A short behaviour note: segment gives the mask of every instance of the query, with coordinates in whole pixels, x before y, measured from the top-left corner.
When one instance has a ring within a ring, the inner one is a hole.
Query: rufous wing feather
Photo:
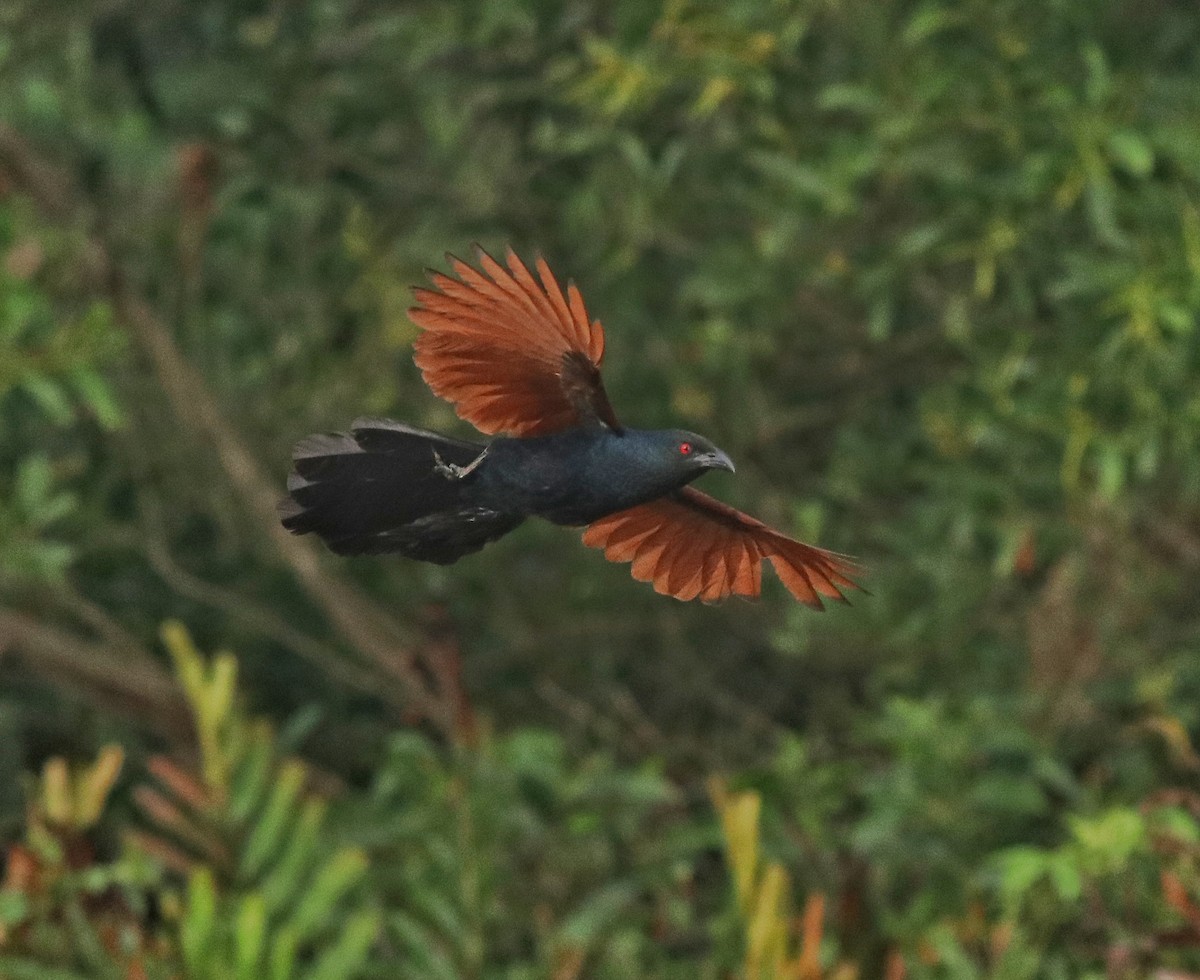
[[[776,531],[756,519],[688,486],[670,496],[610,515],[590,524],[582,538],[586,545],[603,549],[608,561],[631,562],[633,578],[652,583],[656,591],[683,600],[717,601],[732,595],[754,598],[761,594],[763,561],[770,563],[789,592],[799,601],[820,611],[823,598],[846,602],[842,589],[861,589],[851,578],[858,566],[847,557],[799,542]]]
[[[507,268],[480,249],[480,270],[454,257],[448,259],[456,277],[432,272],[433,288],[417,288],[414,293],[418,305],[408,313],[422,331],[415,343],[415,360],[432,392],[454,404],[458,414],[482,432],[524,436],[546,434],[582,424],[597,423],[619,428],[601,381],[599,369],[604,354],[604,334],[600,321],[589,319],[581,295],[572,283],[565,294],[543,259],[536,260],[537,279],[511,249],[507,252]]]

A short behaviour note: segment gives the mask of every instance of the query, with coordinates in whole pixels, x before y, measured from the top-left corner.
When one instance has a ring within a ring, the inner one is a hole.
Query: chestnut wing
[[[599,320],[590,320],[576,286],[569,284],[565,295],[544,260],[536,260],[537,279],[511,249],[507,252],[507,268],[480,249],[480,270],[451,256],[449,260],[456,277],[432,272],[433,287],[414,290],[417,305],[408,314],[422,331],[415,343],[415,360],[432,392],[454,404],[458,415],[486,434],[541,435],[584,424],[601,424],[620,429],[603,387],[599,369],[604,354],[604,333]]]
[[[693,488],[687,487],[670,496],[613,514],[591,523],[582,536],[586,545],[603,549],[608,561],[631,562],[633,578],[652,583],[656,591],[683,600],[717,601],[732,595],[757,598],[761,591],[763,561],[769,562],[791,594],[801,602],[820,611],[823,598],[846,602],[842,589],[860,587],[849,577],[859,569],[850,558],[796,541],[728,505]]]

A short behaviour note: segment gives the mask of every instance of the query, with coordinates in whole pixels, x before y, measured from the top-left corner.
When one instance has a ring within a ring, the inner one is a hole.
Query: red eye
[[[681,455],[688,455],[692,453],[693,448],[691,443],[686,441],[679,444],[679,451]]]

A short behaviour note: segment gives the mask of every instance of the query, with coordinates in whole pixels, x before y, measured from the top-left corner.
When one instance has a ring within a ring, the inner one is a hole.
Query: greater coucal
[[[458,278],[431,272],[434,289],[417,288],[410,316],[422,331],[415,344],[415,360],[432,392],[454,404],[458,415],[495,439],[485,445],[454,439],[386,419],[359,418],[347,434],[316,434],[299,442],[281,511],[283,525],[295,534],[316,533],[338,554],[393,553],[446,565],[502,536],[533,515],[561,525],[587,526],[582,540],[615,562],[632,562],[632,576],[675,598],[714,601],[732,594],[749,597],[760,594],[762,561],[769,561],[789,591],[800,601],[820,610],[822,597],[841,600],[856,566],[846,557],[796,541],[688,485],[709,469],[735,470],[730,458],[705,437],[687,431],[629,429],[618,423],[600,378],[605,338],[600,322],[590,319],[573,282],[564,294],[544,260],[535,262],[540,283],[510,249],[506,268],[481,250],[481,271],[451,256],[449,260]]]

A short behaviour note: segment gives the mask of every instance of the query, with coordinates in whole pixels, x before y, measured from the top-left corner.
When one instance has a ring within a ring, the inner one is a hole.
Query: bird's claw
[[[457,480],[465,478],[477,468],[487,454],[486,447],[475,460],[465,466],[445,462],[435,447],[432,451],[434,458],[434,471],[447,479]]]

